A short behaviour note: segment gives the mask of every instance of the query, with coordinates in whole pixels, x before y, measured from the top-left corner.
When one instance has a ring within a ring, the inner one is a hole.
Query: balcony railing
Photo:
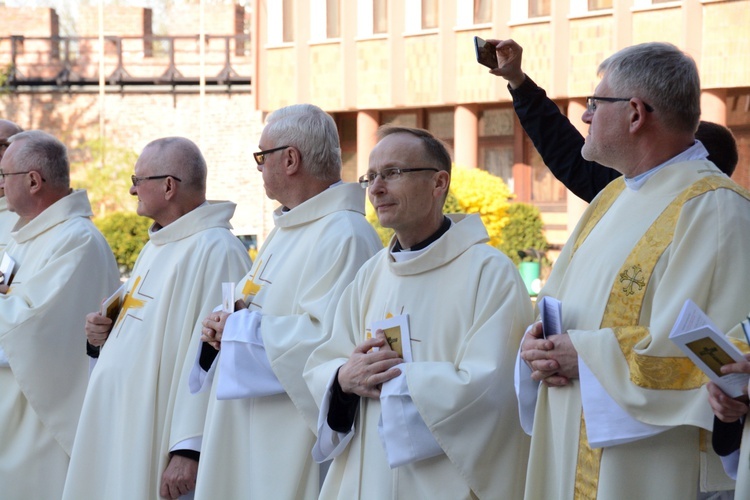
[[[196,86],[200,84],[202,67],[206,85],[231,87],[232,86],[250,86],[253,60],[249,35],[204,35],[205,45],[201,59],[200,36],[171,36],[148,35],[140,37],[124,36],[104,36],[103,72],[105,85],[123,87],[130,86]],[[98,37],[37,37],[11,36],[0,38],[0,67],[6,68],[8,75],[6,85],[11,89],[30,87],[56,87],[70,90],[77,87],[98,86],[100,79],[100,50]]]

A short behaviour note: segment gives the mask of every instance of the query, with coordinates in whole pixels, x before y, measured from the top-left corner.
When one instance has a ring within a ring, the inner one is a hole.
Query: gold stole
[[[652,273],[660,257],[672,241],[676,224],[684,204],[695,197],[717,189],[730,189],[750,199],[750,193],[723,176],[713,175],[697,180],[669,204],[649,228],[626,259],[615,280],[599,328],[612,328],[630,368],[630,379],[637,386],[650,389],[677,390],[695,389],[706,383],[708,378],[685,357],[657,357],[641,355],[634,351],[634,346],[650,334],[648,327],[632,327],[638,324],[643,300]],[[596,498],[602,449],[593,450],[588,445],[583,414],[581,418],[574,498]],[[574,244],[574,253],[618,197],[625,187],[623,179],[617,179],[609,184],[595,202],[589,217]]]

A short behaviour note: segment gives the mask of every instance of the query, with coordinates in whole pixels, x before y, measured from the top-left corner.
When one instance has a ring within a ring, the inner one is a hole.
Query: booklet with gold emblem
[[[743,388],[747,387],[750,375],[742,373],[722,374],[720,368],[725,365],[743,361],[745,359],[741,351],[722,333],[705,313],[691,300],[687,300],[684,305],[668,337],[715,383],[728,395],[732,397],[740,397],[743,393]]]
[[[402,315],[394,316],[383,320],[375,321],[371,324],[371,335],[374,337],[376,330],[383,330],[389,344],[394,351],[398,352],[404,361],[408,362],[412,362],[411,342],[409,328],[408,313]]]

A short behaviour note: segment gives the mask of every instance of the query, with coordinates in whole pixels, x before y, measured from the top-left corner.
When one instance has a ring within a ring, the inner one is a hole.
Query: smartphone
[[[498,67],[498,63],[496,49],[494,45],[488,43],[480,37],[474,36],[474,44],[477,62],[491,69],[494,69]]]

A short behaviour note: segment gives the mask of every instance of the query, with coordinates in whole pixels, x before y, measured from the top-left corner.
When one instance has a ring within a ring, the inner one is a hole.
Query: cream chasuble
[[[313,353],[305,369],[306,380],[319,405],[335,372],[348,359],[355,347],[367,338],[371,322],[408,313],[413,362],[401,364],[414,405],[444,454],[390,469],[377,429],[382,410],[380,400],[362,398],[354,426],[354,436],[344,451],[334,459],[323,486],[321,499],[384,499],[435,498],[456,499],[481,498],[511,499],[522,498],[529,439],[520,428],[513,386],[513,370],[517,346],[532,317],[531,302],[515,267],[507,257],[486,244],[488,235],[478,216],[450,215],[455,224],[419,256],[404,262],[395,262],[386,248],[362,267],[352,285],[345,290],[338,308],[332,338]]]
[[[7,208],[7,200],[3,195],[0,199],[0,256],[1,258],[5,248],[11,239],[11,232],[18,220],[18,216]]]
[[[710,449],[710,434],[699,429],[711,430],[713,419],[704,387],[706,379],[667,337],[686,298],[694,300],[724,332],[741,320],[747,310],[746,279],[750,272],[750,260],[741,257],[750,243],[750,203],[747,193],[723,175],[708,161],[692,161],[668,165],[655,174],[640,190],[622,189],[623,180],[615,180],[589,207],[561,254],[540,297],[548,295],[562,300],[563,330],[567,330],[579,356],[613,400],[632,417],[645,424],[672,427],[662,433],[630,443],[590,451],[584,435],[579,379],[562,388],[539,387],[525,497],[532,499],[610,498],[695,498],[699,485],[706,490],[732,487],[714,459],[702,452]]]
[[[244,297],[249,309],[262,313],[261,334],[272,369],[286,392],[266,397],[226,400],[216,400],[216,377],[212,386],[197,482],[196,499],[239,498],[262,499],[316,499],[319,491],[319,468],[310,457],[314,441],[318,409],[302,378],[302,370],[311,352],[329,336],[338,299],[361,265],[383,246],[364,216],[364,192],[358,184],[350,183],[332,187],[287,212],[277,209],[274,214],[275,227],[262,247],[249,274],[237,286],[236,297]]]
[[[201,322],[221,300],[221,282],[240,280],[251,264],[244,247],[230,231],[230,221],[236,205],[228,202],[214,202],[195,209],[158,231],[149,230],[150,240],[140,253],[127,287],[124,305],[102,350],[89,382],[64,494],[66,499],[158,499],[161,476],[167,464],[171,447],[185,439],[201,437],[207,401],[204,395],[177,397],[179,381],[189,372],[188,349],[192,335],[200,335]]]
[[[9,292],[0,296],[0,347],[8,357],[10,366],[0,367],[0,495],[4,500],[55,499],[61,495],[88,377],[88,359],[86,355],[85,314],[98,308],[101,299],[114,291],[118,284],[118,271],[111,249],[90,219],[92,215],[86,191],[75,191],[55,203],[27,224],[14,232],[6,251],[17,261],[18,269]]]

